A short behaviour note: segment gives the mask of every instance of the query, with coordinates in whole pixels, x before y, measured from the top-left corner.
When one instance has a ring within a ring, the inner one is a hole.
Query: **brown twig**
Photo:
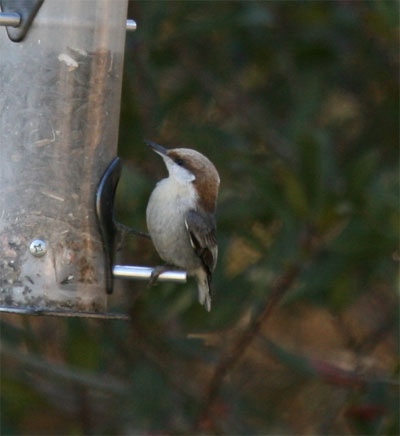
[[[195,426],[196,430],[200,428],[203,422],[207,421],[211,413],[212,408],[222,386],[225,377],[237,364],[254,339],[259,334],[260,330],[272,311],[290,288],[300,273],[300,267],[295,265],[287,270],[276,282],[271,291],[270,295],[260,313],[254,319],[243,333],[233,344],[226,354],[223,356],[215,369],[207,390],[205,400]]]
[[[367,354],[371,354],[377,345],[379,345],[386,335],[395,329],[396,323],[396,318],[393,316],[386,320],[374,331],[369,335],[359,342],[356,346],[356,350],[359,354],[361,352]]]

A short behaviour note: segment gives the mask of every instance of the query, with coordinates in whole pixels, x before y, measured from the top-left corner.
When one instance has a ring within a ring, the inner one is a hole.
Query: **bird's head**
[[[182,148],[167,149],[160,145],[153,142],[146,142],[153,150],[162,157],[167,168],[171,178],[178,183],[183,184],[187,184],[192,183],[198,193],[199,202],[204,209],[210,212],[214,211],[217,197],[220,180],[218,173],[213,163],[206,157],[202,154],[192,149]]]

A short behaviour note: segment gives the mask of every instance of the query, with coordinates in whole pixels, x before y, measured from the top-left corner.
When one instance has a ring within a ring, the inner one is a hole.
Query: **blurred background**
[[[205,154],[217,165],[221,178],[218,218],[219,260],[214,279],[213,309],[209,315],[197,302],[197,290],[192,280],[186,285],[160,284],[149,289],[142,283],[120,282],[111,302],[111,310],[132,314],[131,322],[23,317],[7,315],[1,316],[1,435],[219,434],[234,435],[395,435],[399,434],[398,287],[399,250],[398,245],[398,39],[399,9],[397,1],[336,1],[327,2],[275,1],[264,2],[130,1],[129,16],[137,20],[138,30],[127,35],[119,150],[125,168],[117,193],[117,218],[126,225],[145,231],[145,207],[155,183],[167,173],[160,158],[143,144],[144,137],[168,147],[191,147]],[[130,236],[124,239],[118,260],[126,264],[156,265],[161,262],[149,241]]]

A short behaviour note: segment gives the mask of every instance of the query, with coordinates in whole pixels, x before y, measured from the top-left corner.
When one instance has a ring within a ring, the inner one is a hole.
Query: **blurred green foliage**
[[[214,280],[215,295],[211,314],[198,305],[194,283],[176,286],[166,284],[147,289],[141,284],[123,284],[113,300],[114,308],[132,313],[132,322],[111,321],[2,318],[1,434],[345,434],[399,434],[398,411],[397,273],[400,254],[398,247],[398,23],[398,1],[271,1],[267,2],[139,1],[130,3],[130,15],[138,21],[138,31],[127,36],[119,151],[126,164],[118,191],[117,208],[120,221],[145,231],[145,208],[154,183],[166,173],[161,160],[142,143],[145,137],[169,147],[191,147],[203,152],[216,164],[222,178],[218,213],[219,261]],[[294,264],[301,271],[286,296],[247,351],[222,381],[215,401],[207,405],[207,392],[214,367],[267,301],[272,285]],[[160,260],[149,242],[128,238],[120,258],[126,263],[157,264]]]

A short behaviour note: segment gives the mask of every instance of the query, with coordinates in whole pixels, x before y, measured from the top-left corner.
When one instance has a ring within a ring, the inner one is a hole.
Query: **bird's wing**
[[[186,215],[185,220],[185,225],[188,232],[191,244],[194,250],[201,260],[204,267],[210,280],[217,261],[217,256],[218,252],[216,232],[216,224],[214,215],[199,212],[191,209]]]

